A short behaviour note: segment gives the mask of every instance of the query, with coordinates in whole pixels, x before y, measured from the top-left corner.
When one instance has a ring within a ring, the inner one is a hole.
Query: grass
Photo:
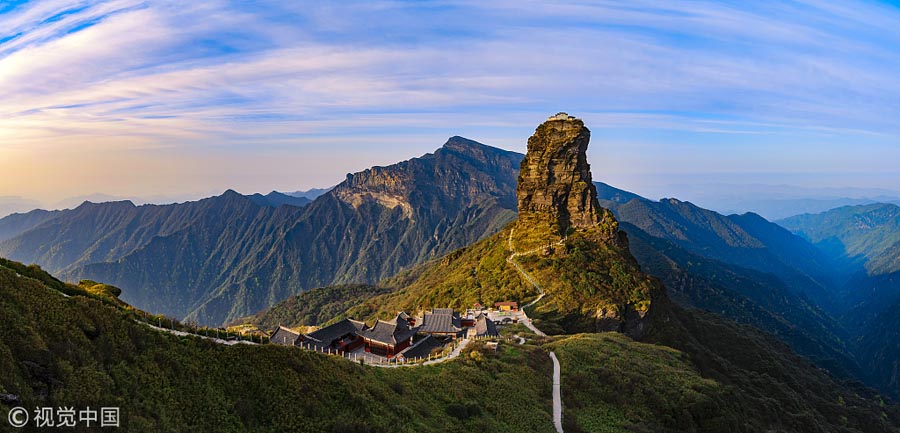
[[[567,432],[591,431],[613,432],[636,431],[720,431],[736,421],[725,405],[726,389],[714,381],[701,377],[682,353],[671,348],[635,342],[623,335],[616,333],[582,334],[556,338],[544,347],[556,353],[561,365],[563,399],[567,421]]]
[[[544,377],[550,362],[539,348],[481,353],[481,342],[474,342],[457,360],[432,366],[401,369],[383,369],[359,365],[337,358],[289,347],[269,346],[222,346],[194,337],[179,337],[154,331],[132,319],[130,313],[88,296],[62,297],[36,279],[18,277],[6,267],[0,267],[0,315],[5,320],[0,332],[0,387],[21,397],[25,406],[122,407],[123,431],[311,432],[340,431],[443,431],[552,432],[549,380],[521,380],[525,378]],[[7,409],[0,407],[0,416],[6,417]]]
[[[24,406],[122,407],[123,432],[194,431],[239,432],[410,432],[429,431],[553,432],[551,412],[551,362],[546,352],[555,351],[562,365],[565,432],[756,432],[760,431],[833,432],[897,432],[897,407],[880,405],[830,380],[826,374],[778,351],[758,348],[769,340],[736,333],[733,327],[684,311],[667,318],[659,338],[685,348],[683,352],[663,346],[636,342],[618,333],[582,334],[529,340],[525,345],[501,342],[498,351],[484,350],[482,341],[473,341],[457,359],[437,365],[391,369],[364,366],[339,358],[282,346],[222,346],[193,336],[179,337],[153,330],[135,320],[134,313],[110,300],[69,286],[70,299],[50,287],[62,284],[38,269],[0,265],[0,387],[21,397]],[[515,326],[502,329],[522,334],[526,331]],[[0,407],[0,420],[7,415],[8,408]]]
[[[538,281],[547,295],[531,312],[542,330],[552,333],[593,332],[607,326],[597,312],[607,311],[614,322],[622,319],[627,311],[646,312],[649,308],[652,292],[660,287],[657,282],[639,271],[639,267],[625,248],[591,238],[592,232],[570,234],[566,245],[557,247],[548,255],[537,254],[517,257],[518,263]],[[498,301],[513,300],[523,304],[538,297],[538,291],[506,260],[509,256],[508,239],[513,223],[498,234],[393,278],[382,282],[381,286],[394,288],[391,292],[374,297],[350,309],[346,316],[365,319],[390,317],[398,311],[415,311],[437,307],[450,307],[460,311],[478,302],[486,306]],[[515,233],[523,231],[520,224]]]

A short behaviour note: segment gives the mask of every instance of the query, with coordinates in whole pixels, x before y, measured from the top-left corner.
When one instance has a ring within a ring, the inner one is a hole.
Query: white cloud
[[[44,151],[76,146],[88,157],[93,152],[225,148],[282,149],[292,143],[306,150],[317,140],[329,140],[336,152],[377,137],[417,135],[436,148],[446,131],[467,135],[481,133],[508,147],[518,147],[543,114],[565,108],[595,122],[593,127],[697,134],[699,140],[712,133],[727,142],[742,136],[760,136],[759,140],[798,139],[811,150],[816,140],[837,138],[884,141],[897,138],[900,90],[898,36],[886,30],[900,25],[900,12],[864,2],[850,7],[828,3],[726,4],[703,2],[586,2],[582,3],[454,2],[440,8],[404,3],[321,4],[301,7],[266,1],[254,8],[240,2],[100,1],[32,2],[0,17],[0,38],[22,33],[0,45],[0,152]],[[50,23],[45,20],[64,9],[72,12]],[[661,156],[672,151],[657,143]]]

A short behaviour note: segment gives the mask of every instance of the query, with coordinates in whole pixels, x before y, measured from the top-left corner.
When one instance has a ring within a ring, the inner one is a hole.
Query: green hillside
[[[539,281],[547,295],[530,313],[548,333],[596,332],[612,325],[616,331],[627,313],[638,312],[645,313],[650,306],[651,292],[660,288],[655,282],[639,272],[637,264],[625,256],[627,249],[587,241],[578,234],[572,234],[565,245],[554,249],[554,253],[546,256],[532,256],[519,258],[522,267]],[[453,253],[439,260],[382,282],[381,286],[395,288],[392,292],[378,296],[349,310],[347,316],[370,318],[376,316],[386,318],[399,311],[412,311],[437,307],[466,308],[477,302],[487,305],[506,300],[531,301],[539,295],[534,288],[506,261],[510,254],[507,241],[512,225],[496,235]],[[597,314],[605,309],[609,315]]]
[[[773,383],[771,401],[754,400],[736,385],[706,378],[692,363],[692,356],[666,347],[637,343],[620,334],[586,334],[531,341],[523,346],[503,342],[496,353],[474,342],[458,359],[435,366],[391,369],[363,366],[341,359],[289,347],[247,345],[223,346],[195,337],[176,337],[135,322],[123,309],[56,280],[37,268],[6,262],[0,268],[0,313],[6,322],[0,330],[0,391],[19,395],[24,406],[121,407],[123,432],[245,432],[332,432],[433,431],[552,432],[550,400],[552,366],[546,352],[555,351],[562,365],[564,414],[566,432],[710,432],[731,431],[866,432],[897,431],[887,424],[898,420],[894,407],[881,408],[827,382],[832,387],[824,391],[805,382],[809,377],[828,378],[820,371],[796,375],[797,387],[809,386],[833,413],[816,412],[803,400],[789,404],[777,391],[780,385]],[[765,375],[745,378],[766,383]],[[10,408],[0,405],[0,420]],[[789,415],[796,406],[801,412]],[[66,298],[57,289],[70,293]]]
[[[24,406],[121,406],[125,431],[139,432],[254,431],[258,432],[381,431],[520,431],[551,432],[549,358],[538,348],[503,351],[497,356],[463,356],[459,362],[409,369],[385,369],[363,366],[341,359],[288,347],[244,345],[224,346],[193,337],[174,337],[130,320],[126,313],[93,298],[76,294],[77,288],[69,287],[73,296],[68,299],[36,279],[20,276],[4,265],[0,269],[0,313],[5,320],[0,332],[0,380],[3,391],[19,395]],[[52,278],[34,269],[30,274],[42,279]],[[7,408],[0,407],[0,415],[5,421]]]
[[[347,310],[358,305],[363,305],[375,296],[391,292],[391,289],[366,285],[346,285],[342,286],[332,286],[313,289],[292,297],[254,315],[239,319],[231,324],[235,325],[249,323],[266,330],[274,329],[281,325],[289,327],[308,326],[320,326],[332,320],[343,318]]]

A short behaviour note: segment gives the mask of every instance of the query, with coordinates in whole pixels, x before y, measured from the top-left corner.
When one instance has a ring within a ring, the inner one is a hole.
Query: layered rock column
[[[517,189],[519,220],[516,237],[523,247],[534,247],[549,243],[579,229],[587,229],[607,239],[614,239],[617,225],[611,213],[599,205],[586,154],[591,134],[580,119],[561,113],[540,124],[528,141],[527,154],[521,165]]]

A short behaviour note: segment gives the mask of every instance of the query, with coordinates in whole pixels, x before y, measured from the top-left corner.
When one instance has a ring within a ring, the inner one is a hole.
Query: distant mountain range
[[[4,217],[10,214],[26,212],[39,208],[41,205],[39,202],[16,196],[0,196],[0,218]]]
[[[900,191],[880,188],[870,188],[848,187],[841,188],[829,187],[818,187],[778,184],[711,182],[696,178],[693,183],[669,185],[662,193],[669,194],[676,192],[680,196],[689,197],[693,203],[723,214],[740,214],[751,212],[758,214],[772,221],[806,213],[818,213],[844,206],[884,203],[900,204]],[[662,187],[656,187],[657,192]]]
[[[378,167],[348,176],[347,180],[307,204],[307,199],[278,193],[244,196],[231,190],[220,196],[183,204],[134,206],[131,202],[86,203],[76,209],[54,213],[39,211],[0,219],[0,256],[37,264],[70,281],[85,278],[102,281],[124,288],[123,299],[148,310],[215,325],[255,312],[302,290],[330,284],[377,281],[412,265],[437,257],[497,231],[515,217],[515,183],[520,155],[454,136],[437,152],[387,167]]]
[[[85,202],[98,203],[129,201],[137,205],[150,204],[164,204],[183,203],[191,201],[197,201],[197,197],[204,197],[195,194],[173,195],[164,195],[133,197],[97,193],[93,194],[70,197],[48,205],[42,205],[39,201],[11,196],[0,197],[0,218],[16,213],[27,213],[33,210],[41,209],[52,210],[61,210],[74,209]],[[280,204],[305,205],[332,188],[325,189],[312,189],[305,191],[298,191],[286,193],[275,191],[265,195],[258,193],[249,196],[254,197],[266,197]],[[292,200],[296,198],[301,200]]]
[[[315,188],[304,191],[299,191],[289,192],[285,195],[301,198],[307,199],[311,201],[315,199],[333,189],[333,188]]]

